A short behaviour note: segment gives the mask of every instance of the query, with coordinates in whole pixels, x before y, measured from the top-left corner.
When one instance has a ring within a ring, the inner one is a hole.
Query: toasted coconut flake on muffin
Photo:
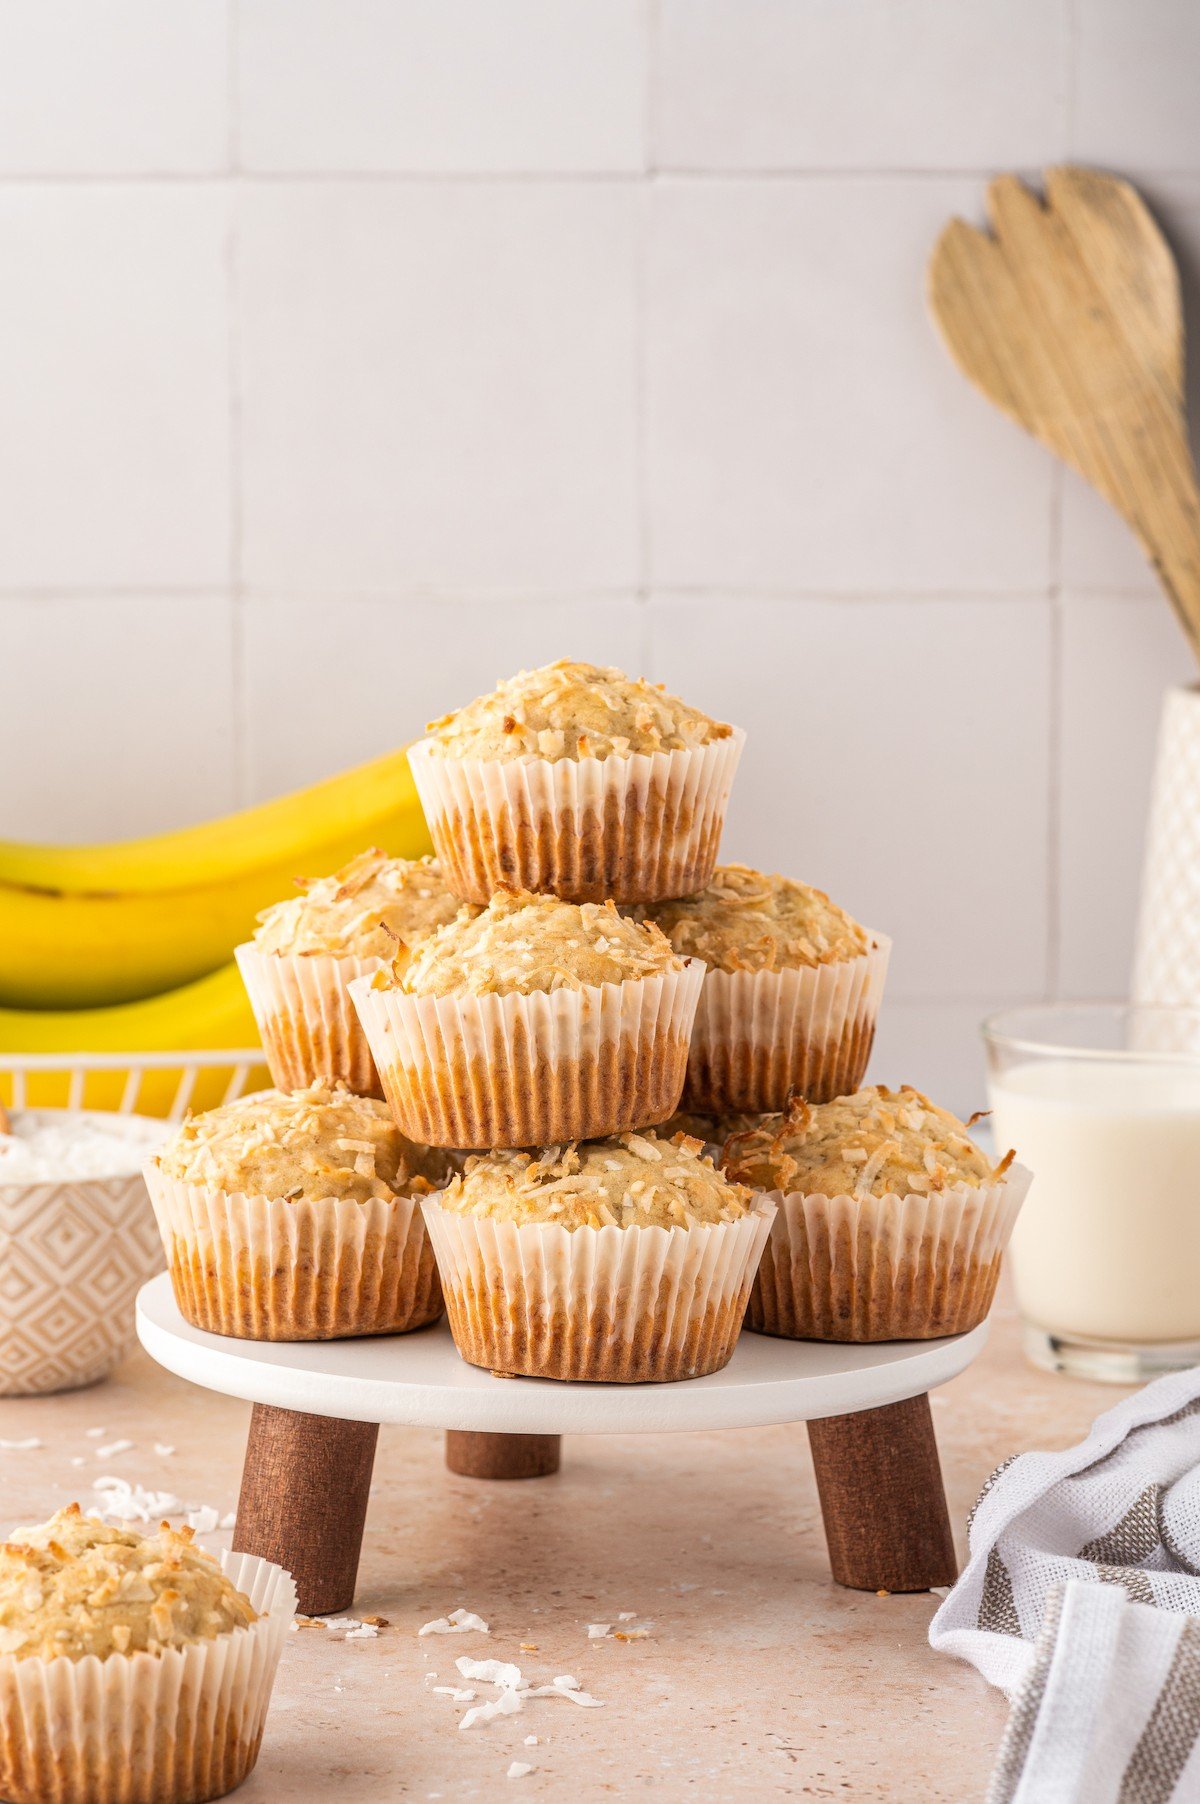
[[[722,1152],[722,1167],[738,1180],[764,1190],[864,1197],[939,1191],[958,1184],[977,1188],[1000,1180],[1013,1160],[1011,1151],[995,1166],[970,1139],[965,1124],[909,1085],[895,1091],[875,1085],[824,1104],[810,1104],[797,1096],[783,1113],[764,1117],[757,1126],[730,1136]]]
[[[861,956],[874,944],[869,933],[820,890],[777,874],[767,874],[741,864],[717,866],[711,883],[699,894],[646,906],[641,912],[658,923],[678,952],[702,958],[710,969],[732,972],[811,967]]]
[[[188,1118],[159,1154],[158,1165],[168,1178],[288,1201],[342,1197],[354,1200],[426,1193],[443,1178],[449,1165],[445,1153],[415,1145],[399,1132],[384,1102],[356,1095],[340,1084],[319,1083],[289,1094],[270,1089]]]
[[[505,1150],[471,1158],[437,1200],[449,1210],[518,1223],[554,1223],[570,1229],[585,1227],[690,1227],[739,1220],[754,1206],[753,1190],[727,1178],[704,1153],[699,1142],[684,1138],[669,1142],[650,1130],[589,1142],[551,1147],[537,1154]]]
[[[18,1658],[78,1659],[180,1648],[253,1624],[258,1618],[248,1599],[225,1577],[213,1555],[194,1545],[192,1529],[173,1530],[166,1522],[152,1535],[106,1524],[71,1504],[37,1527],[17,1528],[0,1548],[0,1653]]]
[[[398,946],[410,951],[436,928],[454,919],[462,904],[446,887],[436,860],[391,858],[375,847],[363,853],[326,878],[297,880],[302,893],[279,902],[261,913],[253,941],[260,952],[296,956],[371,957],[396,958]]]
[[[432,749],[444,757],[493,759],[540,758],[552,761],[687,749],[729,736],[732,729],[642,679],[631,679],[617,668],[562,660],[538,669],[521,672],[465,706],[428,724]]]
[[[612,902],[577,904],[523,891],[500,891],[483,911],[463,910],[453,922],[439,929],[389,975],[381,970],[374,979],[377,988],[396,986],[409,993],[427,995],[506,993],[523,994],[628,981],[681,970],[685,963],[657,927],[621,916]]]

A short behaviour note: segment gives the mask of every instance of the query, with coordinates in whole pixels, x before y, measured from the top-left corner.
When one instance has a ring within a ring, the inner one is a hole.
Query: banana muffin
[[[382,1096],[377,1073],[346,987],[354,977],[373,971],[381,960],[401,960],[437,927],[453,919],[461,905],[445,884],[436,860],[391,858],[376,848],[361,854],[331,876],[299,882],[301,892],[261,912],[253,940],[237,948],[236,956],[264,1043],[272,1078],[279,1089],[298,1089],[319,1079],[340,1080],[360,1094]]]
[[[576,904],[548,895],[504,889],[481,912],[465,910],[393,968],[355,981],[350,989],[400,1130],[429,1145],[483,1149],[536,1145],[598,1136],[661,1121],[677,1107],[684,1078],[690,1034],[704,966],[677,954],[656,926],[623,917],[612,902]]]
[[[683,1379],[716,1370],[728,1361],[742,1323],[750,1282],[769,1228],[774,1207],[719,1171],[697,1140],[644,1131],[532,1152],[500,1151],[473,1158],[443,1191],[423,1204],[442,1274],[451,1329],[464,1359],[498,1372],[571,1380],[638,1382]]]
[[[71,1505],[37,1527],[17,1529],[0,1548],[0,1795],[16,1804],[126,1804],[129,1798],[194,1801],[220,1797],[240,1783],[255,1764],[278,1658],[295,1609],[295,1587],[283,1569],[247,1555],[228,1555],[223,1564],[194,1544],[191,1528],[172,1530],[167,1523],[151,1533],[106,1524]]]
[[[931,1338],[965,1331],[984,1319],[994,1296],[1002,1255],[1030,1181],[1010,1151],[995,1165],[969,1138],[968,1126],[908,1085],[895,1092],[878,1085],[817,1105],[796,1097],[785,1111],[729,1138],[721,1158],[728,1174],[775,1198],[780,1205],[749,1304],[747,1326],[784,1337],[852,1341]]]
[[[706,884],[714,866],[728,797],[744,735],[655,686],[610,667],[564,660],[502,681],[494,691],[429,724],[426,737],[410,749],[411,768],[448,884],[465,899],[483,903],[504,883],[556,894],[568,900],[632,903],[688,893]]]
[[[643,913],[658,923],[678,952],[704,959],[707,972],[696,1017],[684,1093],[684,1106],[701,1113],[778,1111],[795,1090],[818,1102],[850,1091],[860,1083],[869,1060],[891,942],[861,926],[823,892],[792,879],[731,863],[717,868],[709,885],[697,894],[648,906]]]
[[[416,1202],[449,1175],[446,1155],[404,1139],[384,1102],[352,1094],[345,1086],[319,1083],[292,1093],[265,1091],[188,1119],[145,1169],[180,1311],[198,1327],[251,1339],[304,1340],[407,1331],[436,1319],[442,1309],[436,1269]]]

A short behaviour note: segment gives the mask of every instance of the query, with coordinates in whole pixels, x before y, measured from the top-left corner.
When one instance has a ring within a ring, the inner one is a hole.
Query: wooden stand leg
[[[494,1479],[521,1479],[547,1476],[559,1471],[561,1452],[561,1437],[557,1435],[447,1431],[445,1445],[446,1464],[452,1472],[468,1477]]]
[[[911,1593],[953,1583],[958,1572],[928,1396],[923,1394],[903,1402],[850,1415],[810,1421],[808,1429],[833,1577],[839,1584],[855,1589]]]
[[[232,1547],[274,1561],[289,1570],[297,1583],[299,1611],[312,1615],[346,1611],[353,1601],[379,1425],[314,1416],[255,1403],[252,1413]]]

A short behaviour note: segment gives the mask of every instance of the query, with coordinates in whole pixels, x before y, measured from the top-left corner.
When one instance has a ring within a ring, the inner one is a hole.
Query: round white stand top
[[[944,1340],[853,1345],[790,1341],[744,1332],[727,1367],[711,1376],[670,1384],[601,1385],[523,1378],[498,1378],[459,1359],[445,1321],[407,1335],[322,1342],[265,1343],[214,1335],[187,1324],[176,1307],[167,1273],[145,1284],[137,1300],[138,1337],[154,1359],[170,1371],[208,1389],[270,1406],[332,1418],[471,1431],[549,1434],[653,1432],[762,1426],[850,1413],[902,1401],[948,1381],[969,1366],[987,1340],[987,1323],[964,1335]]]

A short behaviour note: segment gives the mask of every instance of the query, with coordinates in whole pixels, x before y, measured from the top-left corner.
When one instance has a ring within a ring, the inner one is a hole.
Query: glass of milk
[[[996,1155],[1011,1147],[1035,1176],[1008,1251],[1029,1355],[1039,1367],[1125,1383],[1200,1363],[1200,1010],[1102,1003],[1035,1006],[1005,1011],[983,1024]]]

